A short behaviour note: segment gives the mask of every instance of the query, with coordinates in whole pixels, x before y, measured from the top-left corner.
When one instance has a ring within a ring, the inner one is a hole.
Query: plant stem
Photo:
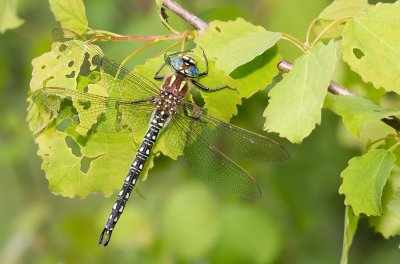
[[[119,75],[121,70],[126,63],[136,55],[143,50],[157,43],[156,41],[152,41],[154,42],[149,42],[139,48],[134,51],[129,55],[122,61],[114,78],[115,79],[117,79]]]
[[[318,17],[317,17],[313,19],[309,26],[307,30],[306,37],[306,43],[309,45],[310,34],[312,29],[315,24],[319,19]]]
[[[400,145],[400,142],[398,142],[396,143],[387,150],[393,153]]]
[[[311,45],[311,47],[314,47],[317,43],[327,31],[335,25],[338,24],[342,23],[343,21],[353,19],[353,17],[344,17],[333,21],[324,28],[317,36]]]
[[[305,51],[304,47],[302,42],[293,36],[289,34],[282,32],[281,33],[281,39],[282,39],[286,40],[290,42],[298,48],[303,52]]]
[[[366,147],[367,150],[371,148],[371,146],[372,146],[377,143],[385,140],[388,138],[391,138],[389,137],[390,136],[386,137],[379,138],[369,143],[368,144]]]
[[[166,48],[162,50],[162,51],[158,53],[158,57],[159,56],[167,52],[173,48],[177,46],[181,45],[181,41],[177,41],[179,42],[176,42],[172,44]]]

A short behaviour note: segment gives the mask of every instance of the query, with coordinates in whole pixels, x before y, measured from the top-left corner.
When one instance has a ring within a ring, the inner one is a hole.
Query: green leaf
[[[199,80],[199,82],[207,87],[212,88],[220,87],[225,85],[234,88],[238,90],[224,89],[218,91],[210,92],[199,90],[201,95],[205,102],[204,107],[208,112],[212,116],[216,117],[225,121],[229,121],[231,117],[237,114],[237,106],[241,104],[240,92],[238,91],[240,88],[236,81],[222,71],[217,69],[214,62],[210,60],[209,65],[209,74],[205,77]],[[195,87],[192,88],[196,89]]]
[[[393,115],[400,115],[400,110],[391,110],[376,104],[373,102],[361,97],[353,96],[328,95],[331,106],[332,109],[343,118],[344,123],[350,132],[357,137],[359,137],[362,130],[368,123],[379,121],[383,118]]]
[[[358,226],[359,216],[354,215],[353,211],[352,211],[351,207],[347,206],[346,205],[345,213],[344,230],[343,247],[342,249],[341,264],[347,264],[348,262],[348,256],[349,250],[352,244],[353,239]]]
[[[344,60],[349,64],[352,70],[360,74],[362,78],[365,82],[370,82],[377,88],[382,87],[387,91],[394,91],[400,94],[400,81],[398,77],[400,74],[400,36],[398,33],[400,30],[400,1],[392,4],[382,4],[380,3],[375,6],[356,16],[353,21],[348,21],[344,29],[342,47]]]
[[[399,219],[400,219],[400,189],[399,187],[395,193],[394,193],[391,201],[389,202],[387,208],[388,206],[389,211],[393,214]]]
[[[362,156],[351,159],[347,168],[342,172],[341,176],[343,181],[338,192],[345,195],[345,203],[347,206],[351,206],[356,216],[362,213],[369,215],[382,215],[382,207],[381,200],[383,189],[389,176],[395,161],[395,157],[393,153],[387,150],[381,149],[375,149],[368,152]]]
[[[400,235],[400,194],[399,196],[400,187],[399,182],[400,178],[398,174],[394,174],[390,179],[386,185],[384,191],[382,199],[383,208],[383,212],[381,216],[372,217],[369,219],[370,225],[374,227],[375,231],[380,233],[387,239],[393,236]]]
[[[50,8],[57,21],[60,21],[61,27],[70,29],[80,34],[81,33],[85,32],[88,26],[88,22],[86,17],[85,8],[84,4],[83,4],[82,0],[49,0],[50,4]]]
[[[6,30],[18,28],[20,26],[24,23],[24,20],[23,20],[17,16],[17,0],[2,0],[0,3],[0,33],[4,33]]]
[[[327,88],[334,70],[337,58],[336,53],[337,44],[331,40],[327,45],[320,43],[314,48],[307,53],[295,60],[291,71],[283,75],[283,79],[269,92],[270,101],[263,115],[266,119],[263,129],[279,133],[280,136],[288,138],[292,143],[300,143],[304,138],[308,136],[315,127],[315,125],[320,123],[321,117],[321,109],[327,92]]]
[[[49,187],[54,193],[70,197],[78,196],[84,197],[93,192],[103,192],[108,196],[114,190],[120,187],[128,172],[138,146],[137,142],[141,141],[147,127],[148,119],[143,120],[139,117],[135,122],[143,121],[143,131],[136,131],[133,135],[128,133],[98,133],[55,118],[54,114],[37,104],[29,97],[30,106],[28,112],[29,127],[38,135],[35,140],[39,147],[38,155],[43,159],[42,167],[49,182]],[[43,87],[62,87],[70,90],[85,89],[90,93],[104,96],[118,94],[126,95],[124,79],[119,80],[119,85],[114,78],[105,73],[100,74],[97,67],[90,67],[93,71],[86,75],[88,68],[82,67],[83,63],[95,62],[92,58],[88,57],[84,60],[84,53],[92,57],[102,55],[97,53],[93,55],[92,50],[83,51],[83,46],[66,46],[65,53],[71,52],[75,55],[71,60],[59,52],[58,46],[53,44],[53,51],[44,54],[32,61],[33,69],[31,84],[31,93]],[[63,114],[69,111],[82,112],[86,105],[78,100],[70,99],[71,104],[61,103],[63,98],[55,97],[54,102],[60,104],[59,108]],[[102,121],[97,118],[103,113],[98,111],[99,116],[93,115],[91,120],[86,119],[84,124],[100,126]],[[151,157],[145,166],[142,176],[145,180],[148,170],[154,165]],[[122,115],[122,124],[129,126],[129,121]],[[80,72],[84,68],[85,73]],[[130,87],[131,91],[136,87]]]
[[[103,192],[107,197],[116,189],[120,188],[129,170],[130,164],[134,157],[136,147],[130,136],[120,134],[96,136],[87,141],[87,145],[83,146],[79,143],[82,137],[77,133],[70,132],[69,134],[57,131],[55,123],[41,133],[35,140],[39,147],[38,154],[43,159],[42,168],[46,173],[46,177],[49,182],[49,188],[53,193],[64,196],[71,197],[77,196],[84,197],[93,192]],[[68,137],[70,146],[65,143]]]
[[[369,5],[367,0],[335,0],[328,6],[322,11],[318,17],[318,20],[313,29],[316,34],[318,34],[327,26],[331,23],[339,19],[346,17],[351,17],[357,15],[361,11],[371,5]],[[327,32],[324,33],[323,38],[336,38],[341,36],[344,26],[343,22],[339,24],[336,24],[330,28]]]
[[[207,56],[212,60],[216,60],[216,67],[223,70],[229,74],[238,67],[247,63],[263,53],[274,45],[280,39],[280,33],[267,31],[262,26],[255,26],[241,18],[238,18],[234,21],[214,21],[210,23],[210,27],[202,33],[199,37],[195,39],[195,43],[206,51]]]
[[[274,47],[266,51],[262,54],[257,57],[253,60],[239,67],[229,75],[238,82],[238,86],[237,86],[240,97],[244,98],[248,98],[255,94],[258,91],[264,90],[269,84],[271,84],[274,77],[279,74],[279,69],[275,66],[281,61],[281,57],[277,50],[276,45]]]

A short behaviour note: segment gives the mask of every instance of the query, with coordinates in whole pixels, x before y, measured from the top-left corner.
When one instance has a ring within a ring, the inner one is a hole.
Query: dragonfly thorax
[[[176,113],[182,101],[177,97],[171,93],[167,91],[164,90],[157,96],[155,101],[154,102],[155,106],[164,118],[170,117]]]
[[[170,93],[174,96],[181,99],[182,98],[188,93],[189,89],[189,84],[190,80],[178,74],[172,74],[166,78],[164,83],[162,87],[162,90]]]

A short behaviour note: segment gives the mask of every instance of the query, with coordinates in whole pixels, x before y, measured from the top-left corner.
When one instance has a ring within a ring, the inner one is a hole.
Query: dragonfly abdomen
[[[151,121],[149,128],[146,133],[144,138],[138,150],[135,158],[131,165],[130,169],[112,209],[108,219],[99,239],[99,245],[103,243],[103,238],[105,239],[103,245],[105,246],[109,243],[111,236],[112,232],[118,221],[124,209],[134,187],[150,155],[152,149],[156,141],[161,130],[165,125],[169,118],[169,117],[164,114],[162,116],[160,110],[156,110]]]

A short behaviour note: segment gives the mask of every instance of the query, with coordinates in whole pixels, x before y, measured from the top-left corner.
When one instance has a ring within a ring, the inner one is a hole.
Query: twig
[[[195,27],[198,31],[202,32],[210,26],[208,24],[193,14],[189,12],[173,1],[171,0],[163,0],[163,5],[175,13],[183,19]],[[357,96],[356,94],[350,91],[344,87],[333,81],[331,81],[328,87],[328,91],[333,94],[337,95],[350,96]],[[391,116],[381,119],[382,122],[393,128],[398,132],[400,131],[400,119],[394,116]],[[277,66],[281,72],[289,72],[293,66],[290,62],[282,60]]]
[[[209,26],[208,24],[199,18],[180,6],[180,5],[175,2],[171,0],[163,0],[163,6],[174,12],[174,13],[193,26],[198,30],[201,32],[208,28]]]

